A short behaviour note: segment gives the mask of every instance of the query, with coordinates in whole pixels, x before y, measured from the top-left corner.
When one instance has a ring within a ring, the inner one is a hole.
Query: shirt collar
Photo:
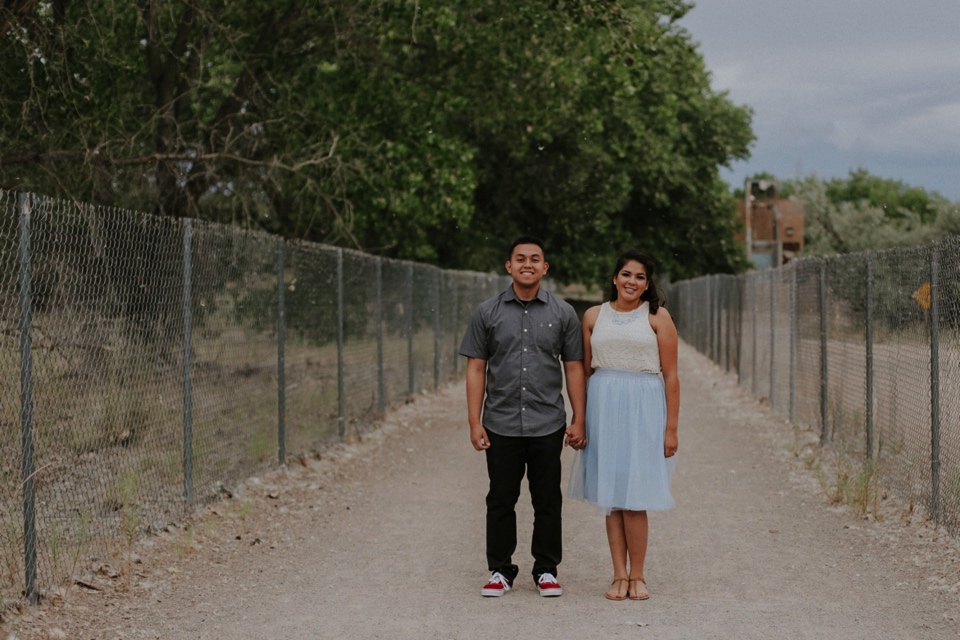
[[[547,293],[541,282],[541,284],[534,299],[527,301],[520,300],[517,296],[513,285],[511,284],[506,292],[506,300],[516,302],[522,305],[526,304],[535,300],[546,303],[547,301]]]

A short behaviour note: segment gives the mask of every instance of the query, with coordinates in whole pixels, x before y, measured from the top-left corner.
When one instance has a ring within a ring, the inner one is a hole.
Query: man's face
[[[517,285],[524,287],[532,287],[537,285],[546,273],[549,267],[544,258],[543,252],[537,244],[520,244],[515,247],[510,260],[506,261],[506,269]]]

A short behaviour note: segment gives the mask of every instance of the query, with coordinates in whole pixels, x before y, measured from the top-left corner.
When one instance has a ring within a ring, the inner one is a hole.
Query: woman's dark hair
[[[648,284],[647,288],[641,296],[640,300],[649,302],[649,312],[655,315],[660,306],[665,305],[665,300],[654,282],[655,264],[651,258],[645,254],[634,249],[628,249],[621,252],[617,259],[612,275],[614,279],[627,262],[635,261],[643,265],[645,270]],[[616,285],[611,283],[609,301],[614,302],[618,297]]]

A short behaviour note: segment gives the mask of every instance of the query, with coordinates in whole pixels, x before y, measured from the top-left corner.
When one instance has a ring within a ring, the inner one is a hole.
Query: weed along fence
[[[776,269],[736,276],[715,275],[673,284],[671,308],[683,338],[728,371],[737,371],[741,386],[768,400],[773,409],[794,425],[819,431],[821,445],[832,447],[848,466],[838,476],[837,492],[850,502],[867,509],[878,485],[927,511],[930,518],[957,536],[960,532],[960,237],[919,248],[895,249],[826,258],[805,258]]]
[[[105,558],[139,534],[161,528],[239,479],[284,462],[288,452],[301,452],[358,435],[390,405],[460,374],[456,349],[474,305],[507,285],[504,278],[484,274],[455,272],[193,220],[165,218],[0,191],[0,517],[0,598],[24,595],[33,602],[45,588],[61,584],[93,557]]]

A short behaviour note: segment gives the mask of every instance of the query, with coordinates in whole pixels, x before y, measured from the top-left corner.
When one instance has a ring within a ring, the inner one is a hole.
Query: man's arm
[[[573,414],[570,426],[567,429],[565,443],[576,449],[583,449],[586,445],[586,439],[584,418],[585,414],[585,377],[583,360],[564,361],[564,368],[566,380],[567,392]]]
[[[468,421],[470,429],[470,439],[472,444],[478,452],[489,448],[490,444],[487,434],[481,422],[481,415],[485,391],[487,361],[477,358],[468,358],[466,373],[466,391],[468,415]]]

